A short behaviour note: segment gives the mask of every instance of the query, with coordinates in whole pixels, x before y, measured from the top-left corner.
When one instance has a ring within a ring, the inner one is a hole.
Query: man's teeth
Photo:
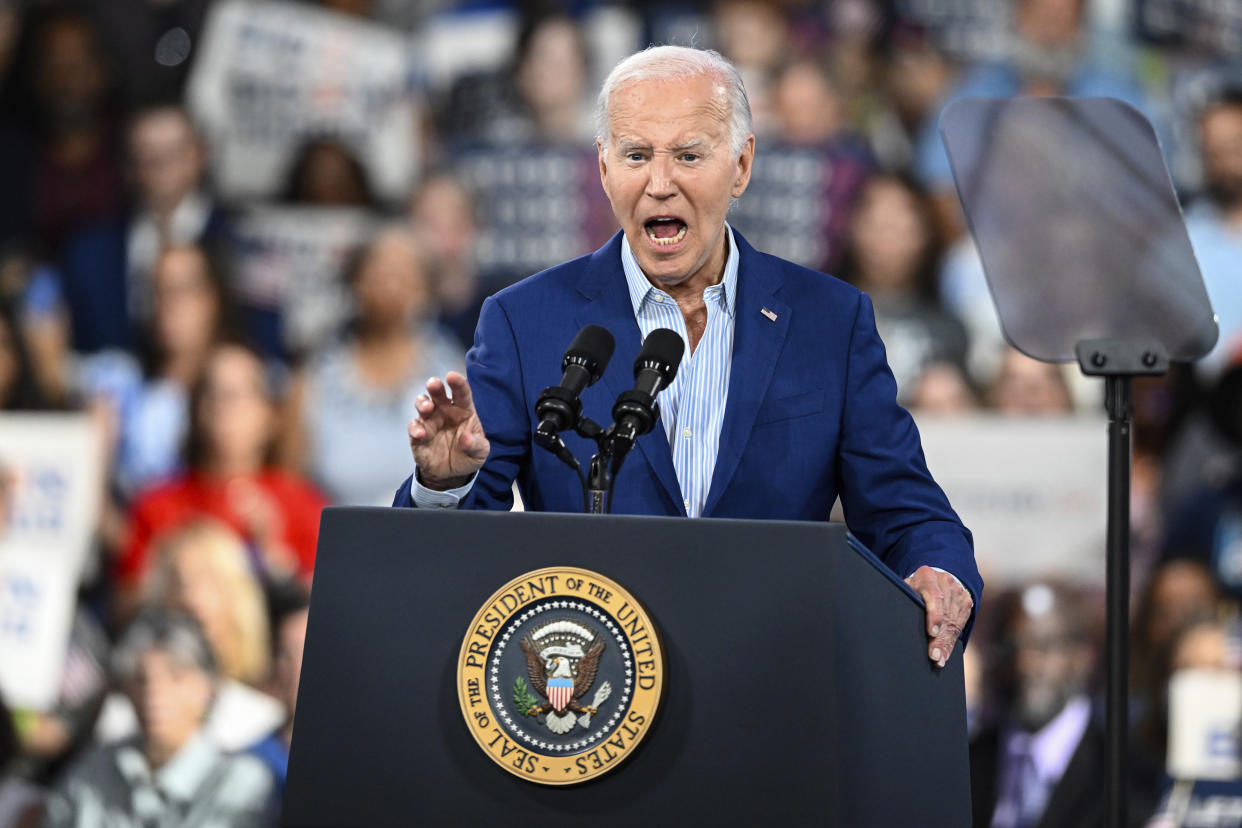
[[[661,238],[657,237],[654,232],[654,225],[646,225],[645,230],[650,240],[659,245],[666,246],[678,243],[685,238],[687,230],[687,226],[683,224],[677,234],[673,237]]]

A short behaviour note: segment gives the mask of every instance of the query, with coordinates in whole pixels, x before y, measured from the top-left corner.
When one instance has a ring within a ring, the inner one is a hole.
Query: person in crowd
[[[436,294],[440,324],[455,335],[464,349],[471,346],[483,299],[512,280],[503,273],[484,273],[478,260],[479,222],[474,196],[458,173],[448,169],[432,173],[423,180],[412,198],[409,213],[411,224],[427,249],[433,267],[438,276]]]
[[[616,487],[613,508],[618,513],[825,520],[839,491],[846,519],[856,535],[927,600],[928,657],[942,667],[969,621],[982,586],[969,536],[925,466],[916,428],[896,400],[896,388],[866,295],[840,281],[755,250],[724,221],[731,202],[747,189],[756,148],[743,84],[735,68],[714,52],[664,45],[631,55],[613,69],[599,96],[597,143],[600,178],[623,230],[599,251],[527,278],[485,302],[466,377],[456,373],[429,380],[407,430],[416,470],[397,491],[394,506],[510,508],[515,481],[528,509],[579,512],[583,500],[577,477],[532,443],[534,400],[559,377],[562,349],[585,323],[605,324],[619,341],[607,379],[581,393],[585,414],[604,420],[619,388],[629,388],[640,334],[669,326],[686,345],[679,371],[661,397],[662,427],[640,438]],[[790,458],[774,476],[771,457]]]
[[[900,401],[908,401],[926,365],[937,362],[964,363],[968,343],[962,323],[940,309],[935,299],[940,250],[930,203],[921,188],[909,178],[895,175],[881,175],[867,182],[851,216],[848,247],[840,276],[870,296],[875,307],[877,327],[884,342],[889,363],[897,380]]]
[[[353,149],[340,139],[328,136],[310,138],[294,155],[286,179],[282,201],[287,204],[317,207],[352,207],[372,209],[379,205],[371,181],[371,176]]]
[[[378,233],[356,256],[347,276],[357,314],[342,340],[316,355],[292,385],[282,451],[290,465],[315,480],[335,503],[357,505],[383,505],[390,500],[391,480],[408,469],[408,459],[393,435],[400,434],[413,401],[427,377],[463,367],[463,348],[435,323],[435,294],[426,247],[406,227],[394,226]]]
[[[308,581],[312,575],[320,511],[327,502],[306,480],[274,466],[273,457],[278,432],[280,400],[270,368],[253,348],[238,340],[225,340],[212,347],[190,399],[190,424],[186,446],[186,470],[181,476],[139,494],[130,508],[128,535],[115,570],[121,608],[132,606],[133,597],[151,563],[153,541],[159,534],[202,516],[214,517],[235,530],[247,542],[256,569],[264,580],[278,580],[295,575]]]
[[[152,611],[137,617],[128,627],[117,645],[113,660],[115,677],[136,711],[139,728],[135,737],[100,747],[84,757],[57,786],[48,803],[48,825],[84,828],[112,828],[116,826],[183,825],[267,826],[272,824],[273,780],[264,765],[252,756],[226,754],[205,735],[203,728],[219,675],[208,641],[194,619],[179,613]]]
[[[1183,431],[1175,456],[1169,458],[1167,465],[1188,465],[1198,460],[1198,469],[1188,468],[1165,489],[1170,503],[1166,532],[1161,550],[1162,558],[1193,558],[1208,567],[1222,589],[1236,600],[1242,600],[1242,363],[1231,367],[1220,376],[1209,395],[1205,408]]]
[[[120,167],[121,148],[115,68],[95,20],[83,6],[65,2],[34,5],[25,14],[11,82],[15,88],[0,126],[0,179],[6,187],[0,210],[0,242],[17,238],[37,242],[48,256],[56,257],[68,236],[84,226],[116,218],[122,211],[124,192]]]
[[[1105,737],[1103,727],[1093,710],[1088,692],[1097,650],[1082,594],[1066,585],[1036,582],[993,604],[997,627],[999,657],[994,665],[997,708],[994,721],[979,732],[970,747],[972,806],[975,825],[996,828],[1093,828],[1104,823]],[[1148,802],[1139,783],[1130,801],[1130,809],[1137,817],[1149,815],[1155,800]]]
[[[140,109],[131,117],[127,134],[127,148],[133,184],[133,208],[117,220],[91,225],[68,239],[61,263],[62,300],[70,317],[74,349],[87,353],[109,347],[133,348],[139,345],[140,331],[151,321],[153,270],[164,248],[192,245],[221,246],[228,238],[229,217],[204,188],[207,150],[187,111],[171,103]]]
[[[756,0],[725,0],[714,4],[712,16],[721,53],[737,67],[746,87],[757,136],[761,139],[768,137],[778,126],[774,85],[781,66],[788,57],[792,34],[788,10],[783,5]]]
[[[1203,562],[1188,558],[1171,558],[1160,563],[1154,568],[1137,600],[1132,632],[1131,693],[1135,721],[1134,730],[1135,745],[1149,763],[1158,765],[1164,762],[1167,734],[1167,682],[1172,670],[1173,653],[1179,632],[1199,619],[1218,617],[1222,593],[1210,570]]]
[[[986,394],[987,405],[993,410],[1006,415],[1036,415],[1045,416],[1071,414],[1074,408],[1067,381],[1060,365],[1037,361],[1011,347],[1006,349],[1000,368]]]
[[[140,336],[141,345],[138,358],[114,349],[83,361],[80,383],[87,397],[107,403],[116,439],[114,479],[123,498],[132,496],[138,491],[166,481],[182,471],[182,447],[189,424],[189,395],[201,374],[212,346],[235,328],[232,298],[219,256],[200,246],[191,244],[166,247],[155,259],[152,272],[151,315]]]
[[[583,35],[577,21],[562,14],[536,11],[524,17],[516,38],[512,62],[500,72],[465,75],[450,90],[444,129],[447,138],[454,144],[504,146],[516,144],[584,144],[591,139],[583,125],[589,124],[588,78],[589,62]]]
[[[1237,263],[1242,260],[1242,85],[1221,88],[1201,109],[1198,118],[1198,134],[1203,173],[1203,191],[1186,212],[1186,228],[1219,325],[1219,338],[1213,351],[1196,365],[1198,372],[1214,378],[1242,355],[1242,282],[1237,275]]]
[[[154,566],[143,587],[143,607],[160,607],[189,614],[198,622],[210,645],[219,673],[213,704],[204,728],[216,744],[228,750],[242,750],[285,720],[285,710],[280,701],[265,692],[271,664],[268,612],[263,588],[241,539],[230,528],[210,519],[198,519],[159,538]],[[123,713],[110,709],[108,721],[100,726],[110,737],[124,731],[128,723]]]
[[[287,716],[279,727],[251,747],[250,751],[264,762],[272,772],[279,790],[283,792],[287,777],[288,761],[293,731],[302,660],[309,614],[309,596],[297,584],[290,584],[289,588],[272,597],[273,669],[270,683],[272,691],[285,705]]]

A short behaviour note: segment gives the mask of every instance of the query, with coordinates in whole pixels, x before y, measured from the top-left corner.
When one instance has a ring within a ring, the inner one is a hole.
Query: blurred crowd
[[[942,107],[960,96],[1107,95],[1134,105],[1154,123],[1185,210],[1188,232],[1220,324],[1220,342],[1205,361],[1136,383],[1134,447],[1133,810],[1139,825],[1164,805],[1171,683],[1180,670],[1242,671],[1236,604],[1242,592],[1242,12],[1225,3],[1148,0],[1019,0],[949,4],[899,0],[692,0],[636,3],[415,0],[0,0],[0,412],[85,412],[104,437],[103,501],[80,588],[57,705],[0,715],[0,825],[275,824],[290,740],[320,511],[327,504],[384,505],[412,465],[404,429],[425,378],[462,367],[484,297],[539,268],[594,250],[617,229],[598,182],[591,115],[598,83],[618,58],[653,41],[715,47],[739,66],[747,82],[759,142],[751,186],[728,220],[757,247],[843,278],[871,295],[903,404],[920,416],[1004,415],[1055,418],[1101,410],[1101,389],[1072,368],[1035,362],[1004,343],[936,129]],[[1101,593],[1051,576],[987,593],[967,659],[976,825],[1102,825]],[[274,40],[245,55],[237,49],[304,26],[317,51],[294,63]],[[307,65],[339,67],[344,76],[300,90]]]

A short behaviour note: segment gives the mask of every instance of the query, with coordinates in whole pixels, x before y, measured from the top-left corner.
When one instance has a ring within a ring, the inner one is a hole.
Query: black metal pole
[[[1106,404],[1109,420],[1107,555],[1107,639],[1106,650],[1107,672],[1106,686],[1107,704],[1107,824],[1109,828],[1124,828],[1127,823],[1128,759],[1128,660],[1130,574],[1129,570],[1131,429],[1133,409],[1131,376],[1123,375],[1106,377]]]

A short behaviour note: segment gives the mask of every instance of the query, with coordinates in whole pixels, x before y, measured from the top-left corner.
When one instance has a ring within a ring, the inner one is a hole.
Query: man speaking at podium
[[[634,514],[825,521],[839,494],[849,528],[927,601],[928,658],[942,666],[971,621],[973,605],[982,588],[969,535],[926,468],[915,425],[896,401],[896,388],[867,296],[835,279],[756,251],[725,223],[729,205],[747,189],[755,150],[747,93],[735,68],[715,52],[663,45],[631,55],[612,71],[599,94],[597,143],[601,181],[623,231],[597,252],[539,273],[486,300],[466,373],[430,379],[407,429],[417,472],[398,489],[394,506],[509,509],[515,479],[528,510],[581,512],[584,502],[579,479],[552,454],[535,449],[533,411],[542,389],[558,381],[563,350],[585,324],[602,325],[616,338],[616,355],[601,381],[580,393],[584,414],[604,421],[618,395],[634,385],[630,369],[642,338],[659,327],[679,332],[687,350],[673,381],[659,396],[660,426],[636,441],[633,456],[616,477],[613,511]],[[569,433],[567,447],[580,457],[594,445]]]

